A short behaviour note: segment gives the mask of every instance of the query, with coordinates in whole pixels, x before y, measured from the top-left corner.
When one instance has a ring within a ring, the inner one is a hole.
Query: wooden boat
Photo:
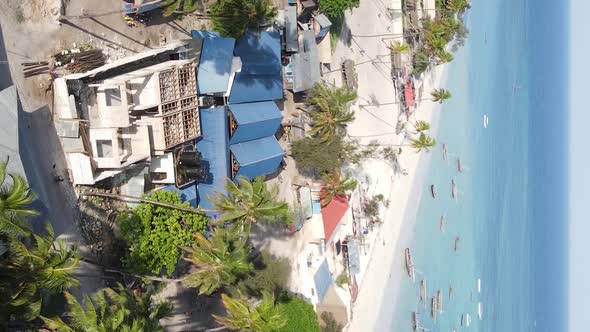
[[[426,302],[426,283],[424,279],[423,278],[420,282],[420,293],[419,298],[420,296],[420,302],[424,304],[425,306]]]
[[[430,187],[431,191],[431,194],[433,198],[436,198],[436,194],[435,189],[433,183]]]
[[[459,173],[462,173],[462,166],[461,159],[459,158],[457,158],[457,169]]]
[[[418,316],[417,312],[414,311],[412,317],[412,330],[415,332],[418,330],[419,323],[418,320]]]
[[[445,228],[445,220],[444,215],[440,217],[439,225],[440,231],[444,232]]]
[[[446,144],[442,144],[442,156],[443,160],[446,160],[447,156],[447,148]]]
[[[457,252],[458,250],[460,238],[458,235],[455,239],[454,244],[454,252]]]
[[[414,267],[411,252],[409,248],[406,248],[405,251],[405,264],[407,273],[410,278],[414,279]]]
[[[437,298],[433,297],[431,299],[431,317],[435,320],[436,320],[437,312],[437,308],[436,299]]]
[[[454,200],[456,197],[457,192],[456,183],[454,179],[452,179],[451,182],[451,195]]]
[[[442,291],[439,289],[437,292],[437,299],[436,301],[437,305],[437,309],[439,313],[442,313]]]

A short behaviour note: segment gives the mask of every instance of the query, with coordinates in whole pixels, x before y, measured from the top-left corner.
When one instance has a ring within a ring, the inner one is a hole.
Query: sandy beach
[[[404,176],[395,176],[390,184],[390,204],[385,213],[384,223],[375,241],[367,271],[360,286],[360,291],[357,299],[353,307],[353,315],[347,331],[376,331],[383,327],[389,326],[388,317],[381,317],[380,313],[384,311],[390,313],[395,311],[394,307],[397,301],[400,278],[406,277],[404,270],[403,249],[412,240],[416,213],[421,196],[427,187],[424,180],[431,158],[441,157],[429,152],[415,153],[412,149],[406,147],[400,158],[400,164],[409,173]],[[436,138],[438,123],[441,113],[440,105],[424,99],[419,105],[412,120],[423,120],[429,122],[432,126],[431,135]],[[439,66],[424,76],[423,98],[429,96],[432,89],[443,87],[446,77],[447,66]],[[370,162],[363,166],[367,174],[380,175],[379,168],[375,166],[375,162]],[[367,124],[363,130],[369,133],[376,131]],[[399,141],[392,144],[403,144]],[[389,319],[393,319],[393,315],[389,315]],[[360,131],[362,128],[354,128]]]

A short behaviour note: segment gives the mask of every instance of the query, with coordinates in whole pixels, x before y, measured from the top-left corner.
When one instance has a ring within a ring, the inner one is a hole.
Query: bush
[[[120,215],[121,227],[121,232],[129,248],[128,254],[122,260],[125,267],[139,274],[172,274],[181,255],[179,247],[189,245],[193,240],[193,233],[204,231],[208,221],[207,217],[201,214],[197,214],[159,206],[148,203],[141,203],[130,213]],[[190,203],[182,202],[177,192],[156,191],[149,198],[156,201],[190,208]]]
[[[321,317],[323,323],[321,327],[321,331],[324,332],[340,332],[343,330],[344,326],[336,321],[332,313],[328,312],[322,312]]]
[[[284,293],[279,298],[283,315],[287,320],[287,325],[276,331],[279,332],[320,332],[320,327],[316,313],[314,310],[313,305],[301,299],[291,297]]]
[[[262,251],[260,255],[253,261],[255,271],[237,284],[238,291],[244,292],[251,296],[262,297],[262,293],[266,291],[273,294],[276,294],[285,289],[289,280],[291,271],[291,267],[289,259],[284,257],[278,258],[273,257],[271,253],[267,251]]]
[[[360,5],[360,0],[320,0],[319,5],[321,12],[331,17],[340,17],[344,16],[344,12],[349,9],[356,8]]]
[[[347,274],[344,270],[336,279],[336,284],[340,286],[344,285],[349,283],[349,279]]]
[[[355,153],[355,149],[350,145],[346,143],[339,136],[328,142],[322,142],[320,138],[308,138],[294,142],[291,149],[291,154],[297,164],[296,166],[300,173],[318,179],[324,175],[330,173],[334,170],[341,168],[343,164],[351,159]]]
[[[416,53],[414,55],[413,61],[414,73],[415,75],[419,75],[424,72],[427,68],[429,64],[430,58],[428,51],[426,48],[422,47],[423,48],[418,49]]]

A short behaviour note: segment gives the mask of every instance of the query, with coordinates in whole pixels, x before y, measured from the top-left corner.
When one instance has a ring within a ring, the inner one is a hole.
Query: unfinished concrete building
[[[57,79],[54,84],[56,120],[68,163],[71,181],[76,185],[91,185],[122,172],[130,166],[142,162],[148,162],[150,177],[154,183],[175,183],[172,158],[172,152],[174,148],[201,135],[196,86],[196,68],[201,45],[197,40],[175,41],[162,48],[149,51],[116,61],[86,73],[70,75]]]

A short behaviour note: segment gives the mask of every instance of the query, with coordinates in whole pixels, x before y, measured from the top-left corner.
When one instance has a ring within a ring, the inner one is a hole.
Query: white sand
[[[400,158],[401,167],[407,169],[408,175],[395,177],[392,184],[389,207],[385,214],[384,223],[381,229],[371,256],[368,269],[363,279],[358,297],[354,305],[352,321],[348,327],[347,331],[380,331],[389,328],[398,298],[400,278],[406,277],[404,269],[403,249],[413,236],[415,218],[421,195],[427,187],[424,181],[431,157],[441,157],[430,152],[415,153],[411,148],[406,147]],[[438,127],[438,122],[441,110],[439,105],[430,101],[422,101],[415,113],[413,120],[423,120],[430,123],[432,127],[430,134],[435,138]],[[423,98],[428,98],[432,89],[443,87],[446,77],[446,66],[439,66],[425,76]],[[363,166],[367,173],[377,177],[382,175],[369,163]],[[375,132],[374,127],[368,126],[364,128],[366,133]],[[354,128],[360,131],[361,128]]]

